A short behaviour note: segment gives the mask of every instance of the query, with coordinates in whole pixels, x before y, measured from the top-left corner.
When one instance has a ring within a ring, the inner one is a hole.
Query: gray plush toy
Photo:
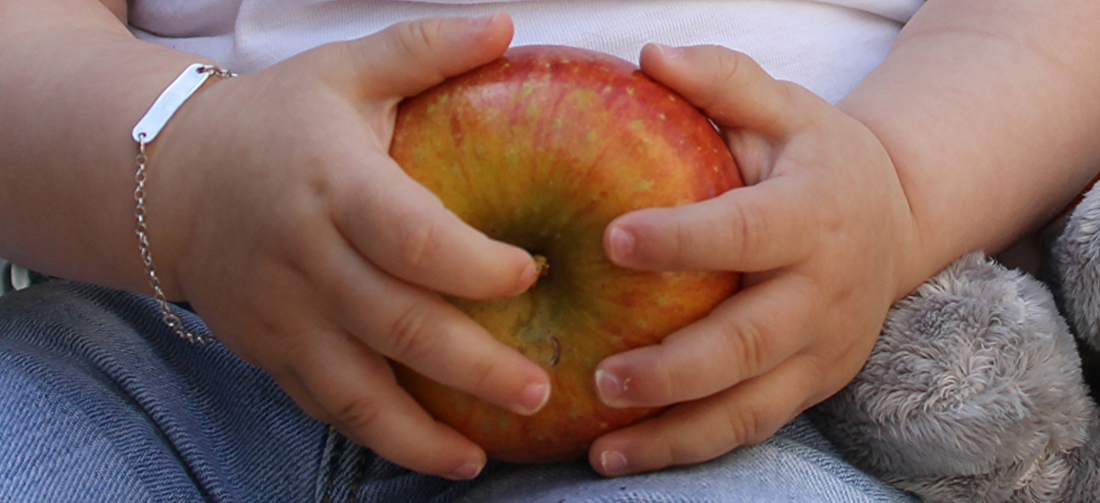
[[[856,465],[930,502],[1100,502],[1100,415],[1084,379],[1100,345],[1100,187],[1089,191],[1047,249],[1042,282],[1022,272],[1010,270],[978,253],[963,257],[893,307],[870,359],[852,384],[811,412],[818,425]]]

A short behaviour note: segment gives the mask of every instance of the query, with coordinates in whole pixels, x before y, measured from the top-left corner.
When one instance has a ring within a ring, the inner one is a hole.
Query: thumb
[[[477,18],[430,18],[398,23],[367,37],[323,46],[315,50],[316,64],[312,70],[329,77],[328,81],[349,97],[368,98],[406,97],[414,95],[441,82],[445,79],[485,64],[502,55],[511,42],[513,27],[511,18],[504,12]]]
[[[751,129],[773,137],[783,137],[800,127],[805,115],[794,112],[802,109],[798,102],[813,94],[794,84],[774,79],[749,56],[719,46],[700,46],[675,48],[651,44],[645,47],[641,55],[641,67],[647,75],[677,91],[722,127]]]

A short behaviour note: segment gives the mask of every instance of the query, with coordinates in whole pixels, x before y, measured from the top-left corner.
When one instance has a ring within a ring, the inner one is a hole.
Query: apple
[[[448,299],[500,340],[542,366],[550,376],[552,389],[548,404],[537,414],[524,417],[433,381],[395,364],[399,381],[429,413],[482,446],[491,458],[516,462],[547,462],[582,457],[595,437],[661,412],[656,408],[611,408],[601,403],[594,388],[594,369],[603,358],[633,348],[657,343],[668,334],[699,319],[737,289],[738,275],[728,272],[648,272],[616,267],[606,258],[602,243],[605,228],[615,217],[640,208],[684,205],[716,196],[741,185],[740,174],[722,138],[706,117],[678,94],[652,80],[629,62],[593,51],[557,46],[515,47],[487,65],[458,76],[400,104],[390,153],[409,175],[435,193],[450,210],[487,236],[525,248],[544,264],[542,277],[526,292],[516,297],[481,301]]]

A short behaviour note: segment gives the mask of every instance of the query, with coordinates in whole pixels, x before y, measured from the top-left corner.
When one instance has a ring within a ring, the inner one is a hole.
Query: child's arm
[[[618,264],[647,269],[727,269],[747,271],[746,288],[703,320],[669,337],[664,344],[611,357],[601,363],[595,378],[608,403],[619,405],[677,405],[663,416],[599,438],[590,452],[592,464],[604,474],[618,475],[701,461],[767,438],[791,418],[840,389],[858,372],[873,344],[889,305],[969,249],[998,250],[1053,215],[1090,180],[1100,165],[1100,6],[1092,0],[1033,3],[1025,0],[931,0],[906,27],[887,58],[839,107],[832,107],[798,86],[772,80],[745,56],[711,46],[676,51],[650,47],[643,53],[643,68],[706,110],[723,129],[751,187],[735,190],[712,201],[670,210],[642,210],[614,221],[605,234],[606,252]]]
[[[523,250],[488,239],[461,222],[386,156],[399,99],[499,56],[510,42],[512,26],[506,15],[477,20],[437,19],[402,24],[365,39],[324,46],[257,73],[207,84],[183,106],[148,150],[147,213],[153,258],[169,298],[189,300],[224,345],[268,371],[309,414],[333,423],[354,440],[409,468],[455,478],[470,478],[484,465],[484,453],[473,443],[432,420],[393,380],[387,357],[513,410],[530,412],[541,406],[548,390],[547,377],[539,367],[497,341],[433,292],[480,298],[513,294],[527,287],[536,273],[532,258]],[[137,148],[129,132],[166,85],[198,57],[134,40],[118,17],[124,2],[114,2],[115,13],[91,0],[0,0],[0,219],[0,255],[45,272],[138,291],[148,291],[135,233],[134,180]]]

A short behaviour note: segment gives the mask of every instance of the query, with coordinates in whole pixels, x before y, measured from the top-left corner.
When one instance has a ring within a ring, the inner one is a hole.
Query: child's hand
[[[749,57],[716,47],[674,49],[649,46],[642,53],[642,66],[646,73],[680,92],[720,125],[748,185],[712,200],[673,209],[649,209],[626,214],[610,224],[605,234],[605,252],[618,265],[649,270],[732,270],[746,272],[743,289],[702,320],[669,336],[662,344],[609,357],[599,365],[595,379],[605,401],[614,406],[658,406],[676,404],[662,416],[600,437],[589,452],[592,465],[605,475],[622,475],[712,459],[737,447],[764,440],[805,409],[838,391],[858,372],[870,352],[890,304],[903,295],[903,266],[916,234],[908,204],[890,159],[877,138],[863,125],[799,86],[771,79]]]
[[[451,429],[434,421],[395,383],[387,357],[400,362],[432,378],[518,412],[531,413],[543,405],[550,386],[542,369],[497,341],[434,292],[480,299],[519,294],[537,275],[532,258],[521,249],[491,240],[464,224],[425,189],[410,179],[387,155],[397,104],[401,99],[499,56],[510,42],[512,24],[506,15],[478,20],[436,19],[401,24],[364,39],[320,47],[258,73],[210,84],[182,108],[150,151],[148,210],[153,255],[169,296],[189,300],[224,345],[268,372],[312,416],[335,424],[346,435],[394,462],[422,472],[454,478],[474,477],[486,460],[480,448]]]

